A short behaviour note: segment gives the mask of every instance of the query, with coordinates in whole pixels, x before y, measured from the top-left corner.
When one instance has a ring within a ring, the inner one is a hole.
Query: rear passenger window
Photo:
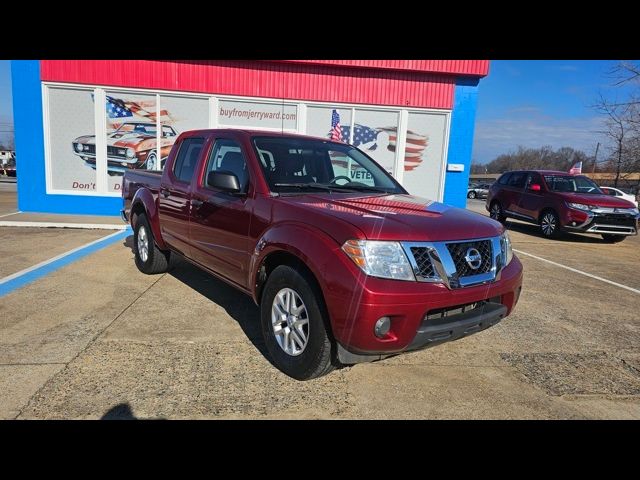
[[[507,185],[508,183],[508,181],[511,175],[511,173],[507,173],[503,175],[502,175],[498,181],[499,184],[502,185]]]
[[[192,177],[204,143],[204,138],[188,138],[183,140],[180,146],[173,169],[174,175],[181,181],[189,183]]]
[[[508,184],[510,187],[517,188],[523,188],[527,177],[526,173],[520,172],[515,172],[517,173],[513,173],[509,179]]]

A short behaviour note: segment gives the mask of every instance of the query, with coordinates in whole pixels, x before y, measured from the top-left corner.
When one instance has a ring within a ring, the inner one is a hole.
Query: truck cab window
[[[249,176],[246,161],[239,145],[235,141],[226,139],[220,139],[215,142],[214,147],[208,161],[202,181],[206,185],[206,179],[210,171],[223,171],[232,173],[237,176],[242,191],[245,191],[248,184]]]
[[[190,182],[204,143],[204,138],[187,138],[182,141],[175,161],[173,171],[175,176],[182,182]]]

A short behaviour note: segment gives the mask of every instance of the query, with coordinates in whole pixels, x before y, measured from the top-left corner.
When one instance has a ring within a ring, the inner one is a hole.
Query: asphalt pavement
[[[640,290],[638,277],[640,240],[637,236],[612,245],[587,235],[571,235],[559,241],[541,238],[535,227],[515,222],[510,225],[511,238],[526,271],[522,296],[513,314],[495,327],[455,342],[373,363],[344,368],[314,381],[300,382],[288,378],[271,365],[259,332],[258,309],[249,298],[186,263],[179,263],[171,273],[154,276],[140,274],[133,263],[131,236],[65,266],[2,297],[0,304],[0,418],[293,418],[524,419],[640,418]],[[7,239],[8,255],[21,258],[0,260],[1,273],[15,271],[110,232],[48,229],[45,238],[25,228],[0,227],[0,238]],[[469,208],[484,215],[484,201],[469,201]]]

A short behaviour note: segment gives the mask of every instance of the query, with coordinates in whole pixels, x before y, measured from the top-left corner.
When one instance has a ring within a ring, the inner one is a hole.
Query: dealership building
[[[205,128],[248,128],[331,137],[337,123],[342,140],[362,149],[395,177],[412,194],[457,206],[465,206],[470,167],[479,80],[488,74],[489,62],[484,60],[316,60],[246,61],[20,60],[11,62],[16,153],[18,164],[18,207],[20,211],[117,216],[122,204],[120,193],[123,172],[131,168],[161,169],[174,141],[182,131]]]

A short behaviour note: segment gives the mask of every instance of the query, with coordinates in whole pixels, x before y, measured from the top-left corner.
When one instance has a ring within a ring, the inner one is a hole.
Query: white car
[[[608,195],[615,196],[623,199],[629,201],[638,207],[638,203],[635,196],[631,194],[626,193],[616,188],[610,187],[600,187],[603,192]]]

